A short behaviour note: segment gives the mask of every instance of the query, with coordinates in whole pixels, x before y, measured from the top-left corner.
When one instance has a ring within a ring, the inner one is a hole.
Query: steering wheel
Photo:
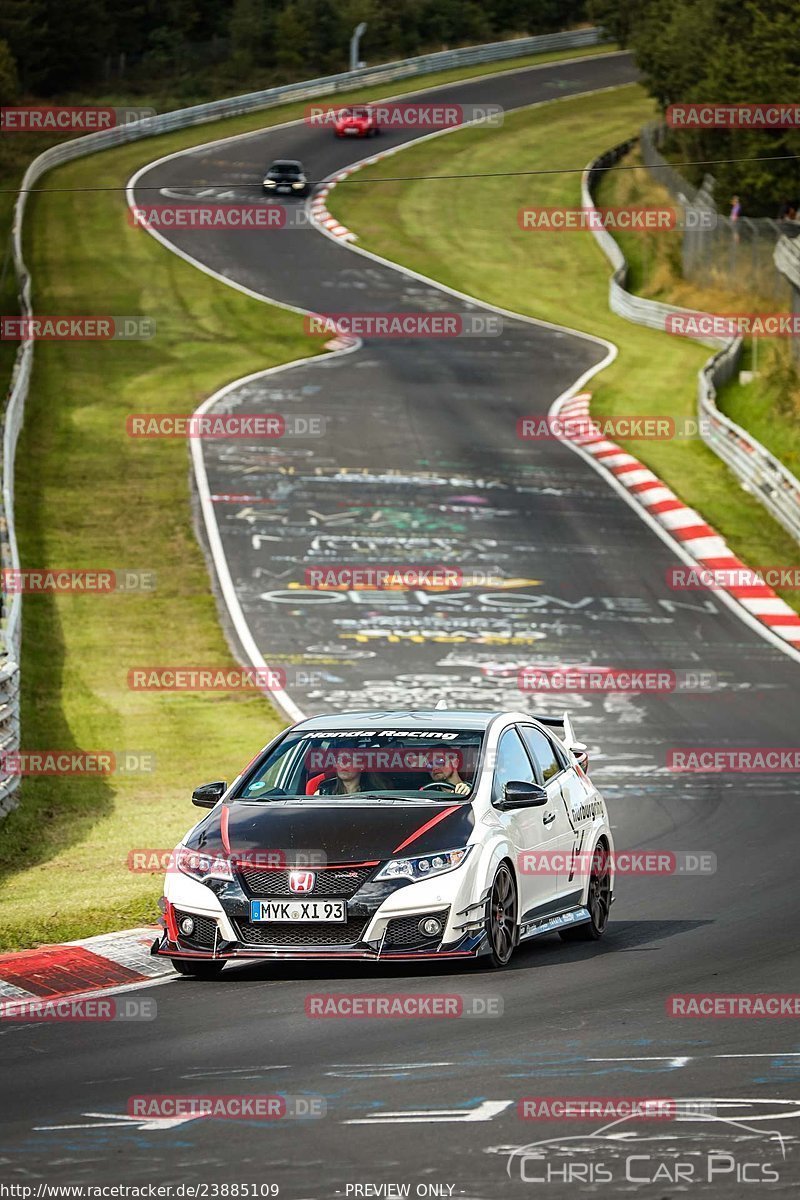
[[[457,786],[447,781],[433,781],[422,786],[419,790],[423,791],[441,789],[451,792],[455,792]]]

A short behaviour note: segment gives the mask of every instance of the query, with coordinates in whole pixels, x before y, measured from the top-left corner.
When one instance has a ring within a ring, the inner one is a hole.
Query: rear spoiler
[[[566,710],[560,717],[534,715],[534,719],[543,725],[558,730],[565,744],[574,756],[578,764],[587,775],[589,768],[589,757],[587,747],[576,739],[569,714]]]
[[[534,714],[534,719],[545,726],[554,728],[562,732],[563,739],[567,746],[571,746],[576,743],[576,739],[570,718],[569,713],[565,711],[560,717],[547,715],[546,716]]]

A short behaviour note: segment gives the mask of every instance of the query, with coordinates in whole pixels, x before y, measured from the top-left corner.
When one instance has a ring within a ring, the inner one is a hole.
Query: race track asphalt
[[[552,935],[521,949],[505,972],[439,966],[414,973],[360,966],[255,965],[230,968],[213,984],[182,979],[136,993],[157,1000],[157,1018],[149,1023],[7,1025],[1,1031],[5,1078],[0,1163],[11,1182],[274,1183],[288,1199],[371,1196],[364,1184],[408,1185],[412,1196],[643,1194],[657,1200],[691,1191],[723,1197],[792,1192],[800,1177],[795,1129],[800,1047],[791,1020],[678,1020],[667,1015],[666,997],[682,993],[791,992],[798,984],[796,856],[797,787],[791,774],[677,774],[666,769],[668,749],[683,746],[791,746],[797,737],[797,665],[708,593],[672,592],[665,575],[679,560],[583,460],[557,441],[520,442],[516,418],[546,413],[555,398],[606,355],[605,346],[546,327],[508,320],[498,338],[366,342],[359,350],[274,373],[225,398],[226,411],[324,415],[327,436],[271,446],[204,443],[211,493],[255,498],[215,504],[223,544],[246,619],[265,658],[285,666],[290,695],[307,713],[377,705],[408,708],[436,702],[559,711],[564,697],[521,697],[514,672],[525,662],[584,662],[712,673],[714,688],[647,695],[569,697],[578,732],[592,749],[592,770],[610,805],[618,847],[713,852],[714,874],[621,879],[608,935],[598,946],[567,946]],[[482,311],[308,230],[273,234],[175,235],[184,252],[259,294],[312,311]],[[257,198],[261,168],[273,157],[297,157],[320,180],[368,151],[297,124],[209,146],[152,167],[137,182],[137,201],[167,193]],[[121,1120],[134,1093],[298,1093],[326,1099],[327,1117],[308,1121],[196,1121],[154,1130]],[[448,564],[517,582],[441,594],[314,595],[300,587],[310,564],[365,563]],[[436,97],[512,108],[629,81],[636,71],[621,54],[447,86]],[[443,1020],[319,1020],[305,1016],[305,997],[329,990],[387,995],[412,991],[500,999],[502,1016]],[[603,1120],[537,1124],[516,1115],[522,1096],[698,1097],[716,1106],[693,1121],[633,1121],[603,1135]],[[507,1160],[511,1149],[546,1139],[536,1158]]]

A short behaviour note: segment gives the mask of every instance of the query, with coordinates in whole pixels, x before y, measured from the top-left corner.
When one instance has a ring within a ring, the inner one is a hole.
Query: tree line
[[[662,109],[677,103],[782,103],[800,106],[800,9],[796,0],[670,0],[590,0],[588,14],[634,52],[646,87]],[[680,164],[705,160],[705,164],[678,167],[696,185],[707,172],[714,176],[717,205],[724,211],[733,195],[740,195],[745,215],[775,217],[784,202],[800,200],[800,159],[788,157],[800,155],[800,127],[771,130],[669,129],[665,146],[668,158]]]
[[[6,52],[0,52],[0,90],[46,97],[113,89],[155,94],[161,82],[174,94],[211,97],[226,89],[262,88],[296,79],[347,70],[350,38],[355,25],[365,20],[369,26],[362,42],[362,56],[372,64],[450,47],[519,35],[541,34],[567,27],[585,18],[585,0],[123,0],[4,0],[0,12],[0,42],[6,42]]]

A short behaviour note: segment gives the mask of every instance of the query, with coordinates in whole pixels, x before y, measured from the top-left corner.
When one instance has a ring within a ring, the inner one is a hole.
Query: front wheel
[[[178,959],[173,958],[171,961],[174,968],[181,975],[203,979],[217,978],[221,973],[225,964],[219,961],[200,959],[196,960]]]
[[[489,898],[486,922],[487,936],[490,948],[490,963],[493,968],[500,968],[506,966],[510,959],[517,942],[517,893],[514,879],[508,864],[502,863],[497,869]]]
[[[609,856],[607,847],[602,843],[596,848],[593,858],[587,898],[587,906],[591,921],[560,931],[560,937],[565,941],[596,941],[601,939],[608,925],[611,899],[611,884],[609,866]]]

